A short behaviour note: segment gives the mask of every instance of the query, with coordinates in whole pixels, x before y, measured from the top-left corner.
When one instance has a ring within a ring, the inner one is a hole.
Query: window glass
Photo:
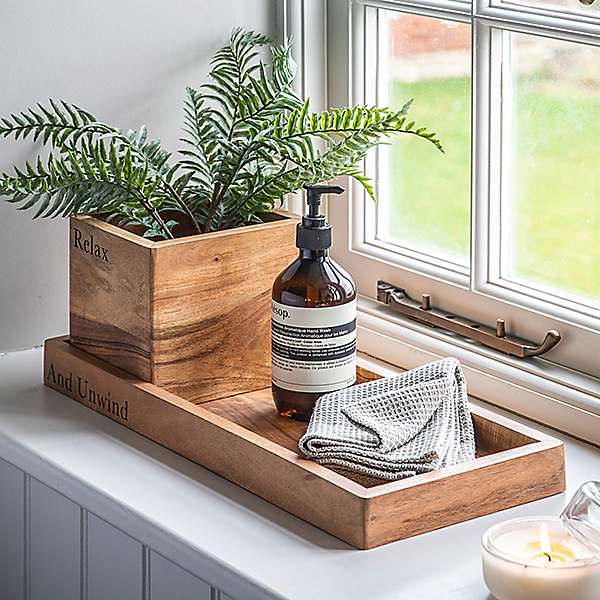
[[[438,132],[446,153],[442,154],[430,144],[419,138],[405,135],[395,139],[393,144],[380,152],[379,169],[379,193],[377,235],[380,239],[436,255],[460,264],[468,265],[470,230],[470,139],[471,65],[470,52],[471,34],[469,25],[453,21],[380,10],[380,19],[384,19],[380,32],[379,77],[380,100],[398,109],[409,99],[414,98],[409,119]]]
[[[508,144],[508,154],[503,171],[503,259],[503,276],[538,288],[551,288],[566,297],[575,295],[593,302],[600,302],[600,179],[598,173],[600,106],[600,48],[525,34],[505,33],[510,38],[511,70],[508,80],[512,102],[505,109],[508,118],[504,127],[504,136]]]

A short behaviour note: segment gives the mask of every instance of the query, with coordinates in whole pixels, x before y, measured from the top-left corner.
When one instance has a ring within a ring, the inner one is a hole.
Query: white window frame
[[[353,249],[411,270],[418,271],[432,277],[437,277],[464,287],[469,287],[469,268],[450,258],[441,256],[441,252],[431,252],[424,248],[416,248],[404,244],[399,240],[385,240],[378,237],[378,221],[380,217],[381,203],[377,208],[370,198],[358,187],[353,194],[356,214],[362,214],[362,220],[354,219],[352,234]],[[353,52],[353,67],[354,79],[353,83],[355,103],[388,105],[387,82],[381,80],[379,73],[380,67],[387,54],[384,19],[378,19],[377,12],[382,3],[363,3],[353,11],[353,44],[362,46],[362,52]],[[372,175],[377,197],[390,197],[386,188],[387,180],[378,180],[377,171],[384,171],[389,154],[389,148],[385,146],[370,153],[365,166],[367,173]],[[412,14],[424,16],[436,16],[470,25],[470,16],[456,11],[457,2],[453,2],[450,12],[442,13],[429,7],[409,8],[403,5],[400,9]],[[366,31],[379,33],[379,46],[365,44]],[[435,128],[436,124],[429,125]]]
[[[415,14],[472,23],[473,48],[472,117],[472,216],[470,272],[410,249],[378,243],[367,235],[374,218],[374,208],[361,187],[348,179],[340,182],[347,187],[347,201],[337,198],[329,203],[328,214],[334,229],[333,257],[352,273],[359,293],[359,350],[407,369],[436,356],[456,354],[470,373],[470,392],[501,406],[600,444],[600,313],[597,308],[583,305],[575,299],[558,302],[551,292],[534,291],[501,279],[498,267],[499,257],[489,250],[500,230],[499,191],[501,144],[490,144],[489,139],[499,140],[503,125],[497,102],[503,75],[498,46],[503,43],[502,29],[546,36],[600,46],[600,14],[595,18],[507,4],[493,0],[474,0],[474,4],[457,0],[279,0],[280,35],[290,34],[290,14],[295,12],[300,36],[300,68],[304,71],[303,81],[322,80],[326,68],[326,97],[318,96],[317,105],[341,106],[373,100],[365,97],[365,89],[374,89],[373,79],[365,87],[365,21],[372,6]],[[430,293],[434,304],[446,310],[493,326],[496,318],[504,318],[511,333],[539,343],[549,329],[559,329],[564,339],[546,358],[518,360],[396,316],[374,302],[377,278],[401,285],[414,297]],[[321,54],[314,45],[308,48],[306,29],[327,31]],[[317,18],[325,7],[326,22]]]

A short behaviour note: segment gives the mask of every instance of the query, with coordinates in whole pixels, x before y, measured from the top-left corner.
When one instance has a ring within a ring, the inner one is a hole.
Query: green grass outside
[[[513,276],[600,300],[600,179],[596,165],[600,154],[600,95],[575,84],[565,88],[550,85],[542,78],[531,77],[519,79],[514,131],[519,146],[514,166],[516,198],[512,234]],[[469,246],[470,182],[470,85],[468,77],[418,82],[409,84],[396,82],[392,85],[392,104],[399,107],[407,98],[415,97],[411,119],[438,132],[447,154],[441,154],[431,145],[415,137],[404,136],[394,144],[390,159],[392,199],[391,230],[396,238],[467,259]]]

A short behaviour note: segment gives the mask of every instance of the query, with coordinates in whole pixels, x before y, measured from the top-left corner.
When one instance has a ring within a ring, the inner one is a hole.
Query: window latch
[[[507,335],[505,321],[497,318],[495,329],[474,321],[432,307],[430,294],[423,294],[421,302],[414,301],[403,289],[382,281],[377,282],[377,300],[391,308],[394,312],[402,315],[429,326],[439,328],[453,333],[504,353],[521,358],[538,356],[547,352],[558,344],[561,339],[560,333],[554,329],[547,332],[542,343],[538,345],[518,337]]]

